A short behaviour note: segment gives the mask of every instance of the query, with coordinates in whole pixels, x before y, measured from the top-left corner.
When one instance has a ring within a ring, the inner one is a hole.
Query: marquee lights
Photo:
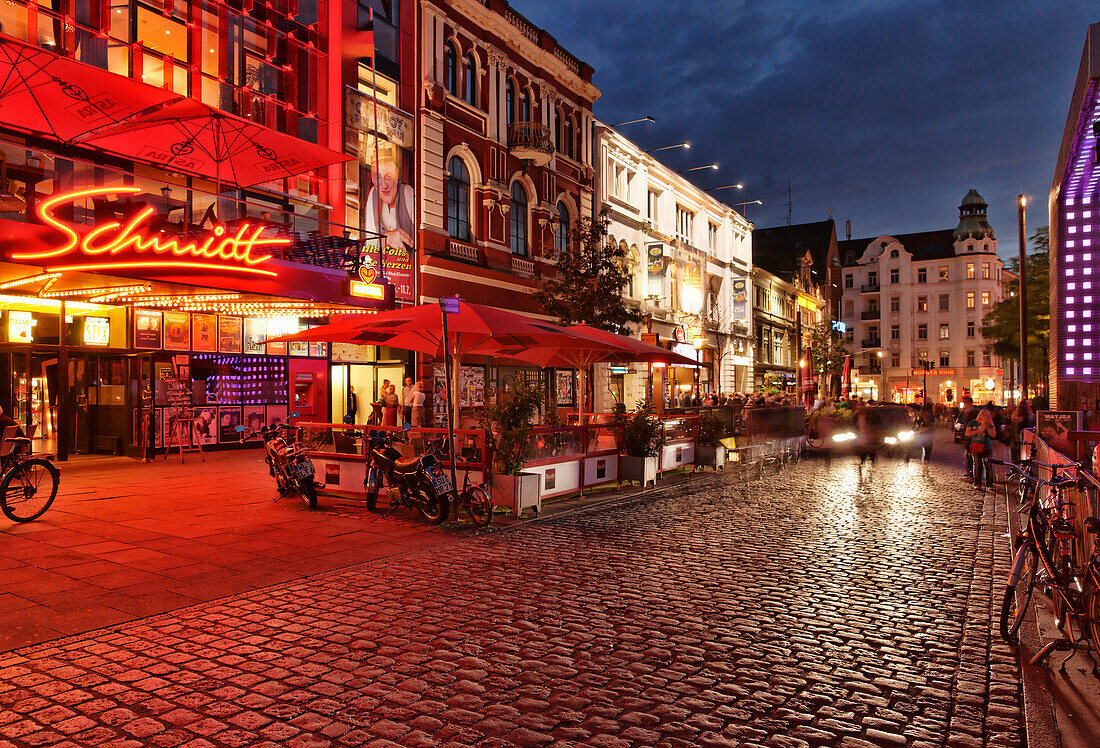
[[[39,282],[55,280],[60,277],[61,273],[42,273],[31,276],[10,280],[0,284],[0,290],[5,290],[17,288],[33,284]]]
[[[97,287],[40,292],[39,295],[45,298],[54,298],[97,297],[117,297],[147,292],[152,288],[147,284],[137,284],[139,285]]]
[[[256,267],[273,258],[271,254],[260,254],[265,246],[291,244],[288,238],[259,238],[265,229],[244,222],[233,236],[228,235],[225,227],[217,226],[200,242],[201,237],[188,242],[183,237],[147,236],[148,221],[156,212],[148,206],[126,222],[111,221],[98,225],[82,235],[54,215],[57,206],[91,197],[139,193],[142,189],[135,186],[89,188],[58,194],[40,203],[36,212],[43,222],[61,232],[67,238],[63,245],[45,251],[12,253],[12,259],[26,261],[59,260],[63,258],[114,258],[123,253],[148,256],[152,259],[126,262],[80,262],[46,268],[47,272],[116,269],[131,269],[136,267],[185,268],[258,275],[277,276],[276,272]]]

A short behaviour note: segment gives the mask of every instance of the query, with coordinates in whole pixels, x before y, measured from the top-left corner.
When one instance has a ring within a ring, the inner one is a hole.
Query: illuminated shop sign
[[[375,302],[372,306],[389,308],[393,306],[395,297],[395,287],[384,278],[378,278],[376,269],[370,264],[362,264],[358,271],[358,278],[353,278],[348,281],[348,295],[366,299]]]
[[[105,317],[85,316],[83,326],[83,344],[89,346],[99,346],[104,347],[109,345],[110,333],[110,319]]]
[[[140,187],[115,186],[81,190],[55,195],[38,204],[37,212],[42,221],[63,234],[66,240],[57,246],[38,251],[13,252],[10,258],[20,261],[30,261],[47,266],[47,272],[88,271],[141,267],[202,269],[251,275],[277,276],[277,272],[259,267],[273,258],[264,252],[267,246],[291,244],[288,238],[260,238],[264,229],[244,222],[234,231],[221,226],[193,237],[170,236],[153,230],[149,223],[156,213],[153,207],[146,207],[125,221],[107,221],[90,228],[68,225],[54,214],[64,206],[94,197],[107,197],[140,193]]]
[[[33,342],[33,328],[36,322],[30,312],[12,310],[8,312],[8,342]]]

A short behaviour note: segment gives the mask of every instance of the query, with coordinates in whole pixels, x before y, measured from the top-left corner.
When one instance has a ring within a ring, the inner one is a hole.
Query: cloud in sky
[[[854,238],[954,227],[960,200],[972,186],[986,198],[1003,255],[1017,252],[1015,196],[1022,192],[1037,202],[1028,219],[1031,229],[1047,222],[1045,206],[1087,25],[1100,20],[1100,8],[1085,2],[1036,3],[1019,0],[975,0],[965,3],[936,0],[736,0],[732,1],[512,0],[511,5],[596,69],[594,81],[604,94],[594,109],[602,120],[617,122],[652,114],[658,123],[626,126],[622,132],[648,149],[690,139],[693,150],[663,152],[670,166],[683,169],[718,160],[720,172],[696,172],[701,187],[745,182],[743,193],[719,193],[728,201],[760,199],[766,204],[749,208],[748,217],[760,227],[785,223],[790,179],[793,223],[825,219],[830,208],[843,240],[844,221],[851,218]]]

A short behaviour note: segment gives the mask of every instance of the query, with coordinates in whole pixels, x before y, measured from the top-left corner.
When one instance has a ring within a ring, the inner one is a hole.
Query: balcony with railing
[[[508,125],[507,133],[509,153],[523,161],[528,161],[537,166],[543,166],[549,163],[555,151],[551,130],[545,125],[535,122],[515,122]]]
[[[880,319],[881,315],[881,311],[878,309],[872,309],[861,312],[861,320],[876,320]]]
[[[861,293],[876,293],[880,292],[881,288],[879,283],[876,281],[872,283],[863,284],[861,287]]]
[[[868,338],[861,341],[861,347],[865,349],[874,349],[881,348],[882,344],[881,338]]]

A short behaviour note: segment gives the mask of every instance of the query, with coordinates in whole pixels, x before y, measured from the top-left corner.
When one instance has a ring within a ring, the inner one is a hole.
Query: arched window
[[[444,85],[448,93],[458,96],[457,73],[457,53],[453,45],[449,42],[445,44],[444,55]]]
[[[556,206],[559,213],[558,220],[555,229],[555,243],[556,257],[559,258],[568,250],[569,238],[570,218],[567,206],[563,202],[559,201]]]
[[[513,81],[509,79],[506,86],[506,120],[507,124],[513,124],[516,120],[516,94],[515,85]]]
[[[477,66],[472,54],[467,54],[464,59],[464,100],[471,105],[477,105]]]
[[[447,199],[447,227],[449,236],[462,241],[470,241],[470,180],[469,173],[463,160],[457,156],[453,156],[450,160],[448,166]]]
[[[890,257],[893,258],[897,258],[901,255],[899,255],[899,250],[895,249],[891,250]]]
[[[524,90],[521,96],[520,103],[520,108],[518,121],[523,122],[531,122],[531,98],[528,91]]]
[[[528,229],[527,196],[526,190],[520,182],[512,182],[511,191],[510,224],[510,243],[512,254],[526,256],[528,252]]]
[[[565,149],[564,153],[571,158],[575,158],[575,153],[574,149],[575,143],[574,127],[572,119],[566,119],[565,124]]]

